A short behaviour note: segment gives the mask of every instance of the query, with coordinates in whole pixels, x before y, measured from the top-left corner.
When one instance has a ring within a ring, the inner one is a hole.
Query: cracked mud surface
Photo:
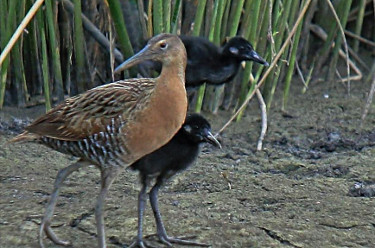
[[[174,178],[160,193],[160,208],[169,236],[196,236],[198,241],[208,243],[215,247],[375,247],[375,199],[370,197],[374,193],[375,171],[374,166],[375,146],[375,116],[370,112],[361,135],[357,132],[364,103],[369,86],[353,82],[352,94],[349,98],[340,84],[330,89],[330,96],[327,100],[323,96],[329,86],[322,84],[313,86],[305,95],[301,95],[297,86],[294,92],[295,98],[290,100],[290,115],[283,115],[276,106],[269,114],[269,127],[264,143],[264,151],[255,151],[259,131],[260,119],[256,100],[252,101],[242,122],[231,125],[222,136],[223,151],[205,145],[196,164],[185,172]],[[51,190],[57,171],[75,160],[37,144],[22,144],[6,145],[6,141],[20,131],[19,126],[43,112],[41,108],[23,109],[6,108],[0,115],[0,247],[37,247],[38,226]],[[52,227],[60,238],[72,241],[74,247],[96,247],[96,231],[93,210],[99,187],[99,171],[91,166],[72,174],[66,182],[59,197]],[[131,243],[136,234],[137,222],[137,195],[139,188],[136,173],[126,169],[118,177],[112,187],[105,206],[106,214],[105,218],[108,247],[125,247]],[[144,235],[151,235],[156,230],[149,204],[145,214]],[[222,112],[219,116],[206,115],[211,121],[214,131],[218,130],[229,117],[229,113]],[[153,238],[147,238],[153,245],[163,247]],[[281,98],[276,94],[274,102],[280,106]],[[46,247],[59,247],[46,240]]]

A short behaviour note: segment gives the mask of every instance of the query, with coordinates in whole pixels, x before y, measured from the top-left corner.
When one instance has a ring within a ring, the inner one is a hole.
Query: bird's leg
[[[143,240],[143,228],[142,226],[143,222],[143,218],[146,201],[147,193],[146,194],[147,186],[147,179],[143,178],[141,179],[142,183],[142,187],[139,193],[138,198],[138,231],[136,241],[132,243],[129,247],[129,248],[134,247],[139,247],[143,248],[147,247]]]
[[[97,201],[95,209],[95,214],[97,230],[97,236],[99,248],[106,248],[105,233],[105,227],[103,215],[103,206],[105,199],[110,187],[118,173],[118,168],[111,168],[109,169],[102,169],[101,174],[101,188]]]
[[[210,245],[193,241],[190,241],[177,238],[169,237],[166,232],[161,216],[158,205],[158,192],[160,188],[163,183],[163,179],[158,178],[156,183],[153,187],[150,192],[150,201],[153,212],[155,218],[157,229],[157,235],[160,241],[170,247],[172,247],[171,243],[175,243],[185,245],[199,246],[206,247],[210,246]]]
[[[163,241],[163,239],[168,238],[161,216],[159,209],[158,202],[158,192],[160,187],[162,183],[161,183],[158,179],[156,183],[150,191],[149,195],[150,199],[150,203],[152,208],[156,223],[157,229],[157,234],[160,240]]]
[[[46,207],[46,210],[41,223],[39,233],[39,243],[40,247],[44,247],[43,240],[43,232],[45,232],[48,238],[56,244],[66,246],[71,244],[67,241],[60,240],[53,231],[50,225],[53,215],[61,185],[70,174],[87,164],[83,161],[79,161],[73,164],[72,164],[65,168],[60,170],[58,173],[54,183],[54,188],[49,201]]]

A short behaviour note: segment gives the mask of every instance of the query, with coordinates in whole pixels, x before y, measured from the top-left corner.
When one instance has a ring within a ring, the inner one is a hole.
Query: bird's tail
[[[41,137],[39,135],[30,133],[26,131],[9,140],[7,143],[25,142],[28,142],[37,140]]]

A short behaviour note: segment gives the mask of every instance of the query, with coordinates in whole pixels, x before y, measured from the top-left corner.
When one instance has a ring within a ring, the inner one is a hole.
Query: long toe
[[[57,245],[66,246],[70,246],[71,244],[71,242],[62,240],[58,238],[56,234],[54,232],[49,224],[45,223],[44,222],[41,226],[41,231],[39,237],[39,242],[41,247],[44,247],[43,242],[42,232],[44,231],[45,232],[47,237],[54,243]]]
[[[182,238],[193,238],[196,236],[188,237],[179,238],[167,237],[161,235],[159,238],[160,242],[161,242],[170,247],[172,247],[172,243],[176,244],[185,245],[195,246],[204,247],[208,247],[212,245],[208,244],[197,242],[195,241],[185,240]]]
[[[159,248],[156,246],[154,246],[142,240],[138,240],[134,241],[130,246],[127,247],[130,248]]]

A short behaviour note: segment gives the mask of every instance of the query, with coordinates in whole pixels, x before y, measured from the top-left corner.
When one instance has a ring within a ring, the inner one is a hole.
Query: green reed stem
[[[59,101],[62,101],[64,98],[63,81],[61,69],[60,56],[59,42],[56,39],[56,34],[55,30],[57,30],[57,25],[55,24],[55,20],[51,1],[47,0],[45,3],[46,7],[46,16],[48,28],[50,53],[52,57],[53,69],[57,96]]]
[[[331,70],[329,70],[327,79],[329,82],[333,82],[336,70],[337,63],[339,55],[339,51],[341,48],[342,40],[342,36],[341,32],[338,32],[335,41],[335,45],[332,52],[332,59],[330,65]],[[344,0],[339,4],[338,8],[339,12],[338,14],[340,18],[343,29],[345,29],[347,22],[350,9],[352,2],[352,0]]]
[[[153,0],[149,0],[147,8],[147,31],[148,37],[152,37],[153,35],[153,29],[152,12]]]
[[[275,29],[277,33],[274,32],[275,46],[275,51],[279,51],[280,48],[283,41],[284,35],[288,21],[287,21],[290,13],[292,0],[286,0],[283,4],[282,8],[280,5],[280,10],[278,14],[275,14],[280,17],[275,21],[276,25]],[[267,105],[267,109],[269,109],[272,103],[273,98],[279,78],[282,66],[284,66],[282,60],[278,63],[278,67],[274,68],[274,77],[269,78],[266,82],[263,92],[265,100]],[[282,57],[285,59],[288,53],[284,53]]]
[[[324,21],[330,23],[327,27],[328,28],[327,33],[328,33],[327,38],[319,52],[315,55],[315,59],[312,60],[316,61],[315,71],[320,72],[323,65],[326,61],[329,53],[331,49],[335,36],[337,33],[338,28],[337,23],[333,17],[331,16],[333,15],[327,15],[327,20]]]
[[[244,32],[245,38],[246,36],[249,41],[249,42],[253,44],[255,50],[257,44],[256,40],[257,34],[257,29],[260,11],[262,0],[254,0],[252,5],[246,7],[250,8],[250,13],[245,20],[247,20],[246,26],[248,26],[247,30]],[[242,104],[246,98],[247,95],[249,91],[249,84],[250,76],[252,72],[253,64],[252,62],[251,62],[246,63],[246,64],[241,84],[239,104]],[[242,117],[243,114],[245,110],[245,107],[239,114],[236,118],[236,121],[239,121]],[[256,81],[255,80],[252,84],[250,92],[252,92],[255,86]]]
[[[236,5],[234,6],[236,7],[234,11],[233,17],[231,19],[231,26],[229,32],[229,37],[232,37],[236,35],[238,30],[239,25],[242,12],[243,6],[245,1],[243,0],[238,0]]]
[[[202,0],[198,2],[198,4],[195,17],[194,22],[193,36],[199,36],[200,33],[203,20],[203,16],[205,11],[205,8],[207,0]]]
[[[226,0],[218,0],[218,8],[215,21],[215,25],[213,42],[218,45],[220,44],[220,37],[222,24],[222,20],[225,7],[226,3]]]
[[[163,17],[163,1],[161,0],[153,0],[153,21],[154,35],[159,34],[164,32]]]
[[[210,108],[212,101],[210,101],[212,96],[213,90],[208,87],[204,84],[199,89],[198,93],[198,97],[196,107],[196,112],[200,112],[203,104],[204,95],[206,98],[206,102],[210,103],[209,104],[209,107],[212,111],[212,108]],[[218,14],[220,6],[223,2],[221,0],[217,0],[214,4],[214,12],[213,10],[210,26],[210,30],[208,39],[212,42],[216,43],[215,42],[217,23]]]
[[[228,18],[229,20],[229,14],[231,6],[232,1],[231,0],[227,0],[226,3],[226,4],[222,19],[222,25],[221,30],[220,41],[223,41],[225,38],[227,34],[227,31],[228,27],[230,24]]]
[[[145,40],[148,38],[146,24],[144,16],[144,5],[143,0],[137,0],[138,15],[142,31],[144,41]]]
[[[163,6],[164,16],[163,14],[164,20],[164,32],[166,33],[170,33],[171,27],[171,0],[164,0],[163,2]]]
[[[206,84],[203,84],[203,85],[199,87],[198,93],[197,102],[195,106],[195,112],[200,113],[202,109],[203,104],[204,94],[206,90]],[[211,27],[208,39],[211,41],[213,40],[215,28],[215,22],[217,14],[218,8],[218,2],[220,1],[216,1],[215,4],[214,10],[212,14],[211,23]],[[195,31],[194,29],[193,33],[195,32],[199,33],[199,31]],[[200,11],[199,7],[198,9],[197,7],[197,11]],[[201,26],[202,25],[199,25],[199,30]],[[203,4],[206,4],[206,1],[204,1],[205,3]],[[196,17],[197,19],[197,14]]]
[[[11,37],[13,32],[12,28],[16,22],[16,7],[17,1],[9,1],[9,6],[7,5],[7,1],[2,0],[1,2],[0,10],[2,21],[1,20],[2,25],[1,38],[0,36],[1,42],[1,46],[2,50],[4,49]],[[1,64],[0,71],[0,109],[3,107],[5,95],[5,90],[7,82],[7,72],[10,61],[8,56],[3,60],[5,61]]]
[[[114,22],[114,24],[119,41],[119,47],[120,45],[122,51],[127,58],[132,56],[135,54],[134,53],[130,40],[126,27],[123,15],[121,9],[121,5],[119,1],[120,0],[107,0],[109,5],[111,16]]]
[[[359,7],[359,12],[356,20],[356,24],[355,31],[354,33],[360,36],[361,34],[362,27],[363,23],[365,10],[366,6],[366,0],[360,0]],[[357,39],[354,40],[353,48],[355,52],[358,52],[359,48],[359,40]]]
[[[6,23],[8,24],[8,27],[11,20],[7,18],[8,10],[7,1],[0,1],[0,48],[3,52],[3,50],[7,43],[10,37]],[[9,58],[6,58],[3,63],[0,67],[0,109],[2,109],[4,101],[5,95],[6,82],[7,74],[7,70],[9,63]],[[14,9],[13,12],[15,12]]]
[[[194,23],[193,36],[199,36],[201,29],[202,23],[206,5],[207,0],[203,0],[199,1],[196,12]],[[201,111],[201,107],[202,107],[205,89],[205,84],[201,86],[198,91],[198,95],[196,104],[195,108],[195,112],[199,113]]]
[[[293,74],[295,70],[295,65],[297,54],[298,46],[302,29],[303,23],[301,22],[298,27],[296,31],[296,33],[293,40],[292,48],[290,56],[289,65],[285,80],[284,87],[283,95],[282,110],[285,111],[286,109],[287,104],[289,95],[290,87]],[[293,4],[298,6],[299,1],[300,0],[294,0]],[[302,4],[301,5],[301,10],[304,5],[306,1],[304,0]]]
[[[13,79],[14,79],[13,85],[15,86],[17,97],[17,106],[24,107],[26,103],[27,98],[27,88],[25,76],[25,72],[23,62],[23,52],[22,54],[23,46],[23,37],[22,34],[14,45],[11,54],[12,66],[14,70],[14,75]],[[17,20],[12,29],[14,30],[16,29],[16,25],[22,21],[25,15],[25,0],[18,0],[17,3]]]
[[[173,28],[172,31],[173,34],[177,34],[177,32],[179,25],[179,18],[182,6],[182,1],[180,0],[176,0],[175,3],[172,18],[172,24]],[[205,1],[207,0],[203,0]]]
[[[45,103],[46,111],[49,111],[51,108],[51,99],[50,95],[49,78],[48,56],[47,51],[47,47],[45,31],[44,18],[44,13],[40,9],[37,13],[37,17],[39,30],[40,34],[40,39],[42,47],[42,62],[43,82],[44,89]]]
[[[212,113],[217,113],[218,110],[220,105],[220,100],[221,100],[224,89],[224,85],[219,85],[221,86],[209,86],[206,91],[206,95],[209,91],[210,96],[212,97],[208,98],[209,102],[209,108]],[[216,17],[214,33],[214,39],[213,41],[215,44],[220,46],[222,26],[222,22],[224,14],[226,3],[227,0],[219,0],[218,12]]]
[[[73,44],[74,43],[75,66],[76,74],[76,79],[75,77],[78,93],[80,93],[87,89],[86,88],[85,78],[84,71],[85,70],[84,63],[84,41],[82,21],[81,12],[82,14],[81,5],[81,0],[73,0],[74,6],[74,31],[73,29],[74,35],[73,34],[74,38]]]

